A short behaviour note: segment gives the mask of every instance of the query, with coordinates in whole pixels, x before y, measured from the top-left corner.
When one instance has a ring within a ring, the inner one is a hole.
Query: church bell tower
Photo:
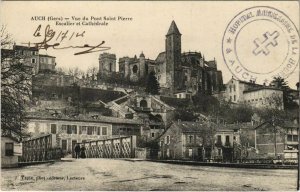
[[[173,20],[166,36],[166,64],[167,86],[170,87],[170,91],[173,92],[177,89],[178,89],[178,84],[176,84],[176,81],[180,79],[181,65],[181,34],[178,29],[176,24]]]

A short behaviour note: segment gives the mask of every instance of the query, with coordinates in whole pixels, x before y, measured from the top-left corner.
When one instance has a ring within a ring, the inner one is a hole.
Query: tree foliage
[[[13,43],[10,37],[5,30],[5,26],[2,26],[1,33],[1,50],[2,54],[1,59],[1,136],[15,136],[19,137],[23,136],[25,132],[24,129],[26,126],[26,109],[26,103],[30,102],[31,92],[31,87],[32,67],[26,65],[22,62],[24,58],[20,59],[21,57],[15,52],[13,50],[3,49],[3,47],[8,46]]]
[[[159,83],[156,78],[155,73],[154,71],[151,71],[148,76],[147,79],[146,87],[145,91],[150,94],[155,95],[159,94],[159,92],[160,88]]]
[[[287,81],[283,78],[279,76],[280,77],[274,77],[271,83],[271,85],[275,87],[276,88],[281,89],[283,92],[283,105],[285,109],[293,109],[298,107],[297,103],[294,102],[292,97],[291,92],[292,91],[288,85]]]

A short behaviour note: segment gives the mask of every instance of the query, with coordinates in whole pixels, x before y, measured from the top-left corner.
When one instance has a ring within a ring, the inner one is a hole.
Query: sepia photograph
[[[5,0],[0,2],[1,68],[1,191],[298,191],[299,187],[299,132],[299,2],[295,1],[16,1]]]

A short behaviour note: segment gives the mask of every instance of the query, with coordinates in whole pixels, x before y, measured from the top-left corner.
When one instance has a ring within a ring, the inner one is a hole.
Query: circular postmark
[[[233,75],[237,78],[244,81],[261,81],[267,83],[271,81],[275,77],[287,78],[295,69],[298,65],[299,59],[299,36],[297,28],[287,15],[281,11],[271,7],[263,6],[258,6],[246,9],[241,12],[232,19],[228,25],[223,36],[222,45],[222,52],[225,63]]]

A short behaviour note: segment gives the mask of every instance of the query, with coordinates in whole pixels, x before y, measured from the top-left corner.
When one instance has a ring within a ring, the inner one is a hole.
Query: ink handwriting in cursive
[[[110,49],[110,47],[104,47],[105,41],[103,41],[97,45],[91,45],[87,44],[75,46],[65,46],[61,47],[61,43],[64,41],[69,41],[74,38],[84,37],[85,31],[83,31],[79,33],[71,32],[68,30],[64,31],[60,31],[57,36],[57,32],[50,28],[50,24],[45,27],[44,34],[41,29],[42,27],[40,24],[35,31],[33,35],[35,37],[41,37],[43,41],[39,42],[33,44],[39,49],[43,49],[47,50],[48,48],[59,49],[71,49],[69,48],[78,49],[85,49],[85,50],[78,52],[74,53],[74,55],[78,55],[95,52],[105,51]],[[67,35],[70,34],[70,36]]]

